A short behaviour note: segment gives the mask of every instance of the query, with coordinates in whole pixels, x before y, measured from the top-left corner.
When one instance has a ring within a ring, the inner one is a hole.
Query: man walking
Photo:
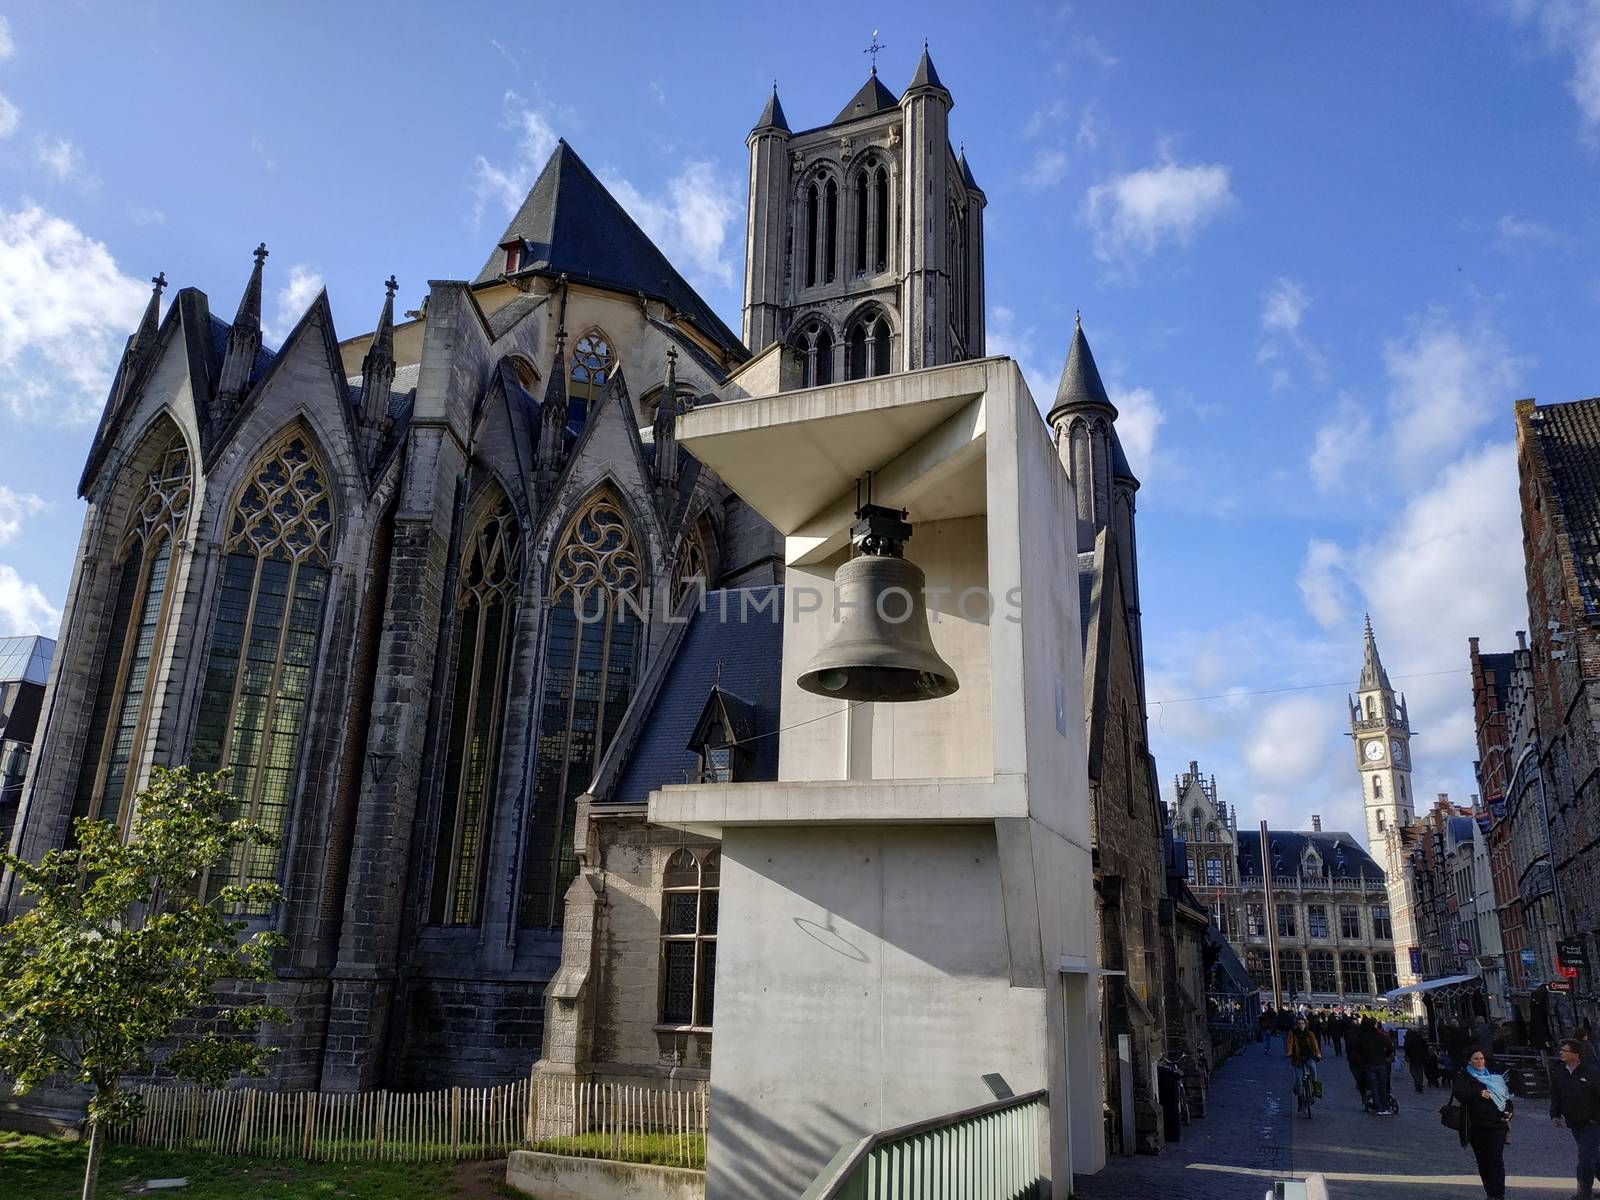
[[[1427,1070],[1429,1051],[1425,1030],[1421,1027],[1415,1027],[1405,1032],[1403,1044],[1403,1055],[1408,1067],[1416,1093],[1424,1092],[1424,1081]]]
[[[1594,1183],[1600,1171],[1600,1069],[1585,1057],[1583,1042],[1570,1038],[1562,1041],[1559,1050],[1561,1066],[1552,1071],[1550,1116],[1553,1124],[1566,1126],[1572,1133],[1577,1146],[1576,1174],[1578,1189],[1575,1200],[1592,1200]]]

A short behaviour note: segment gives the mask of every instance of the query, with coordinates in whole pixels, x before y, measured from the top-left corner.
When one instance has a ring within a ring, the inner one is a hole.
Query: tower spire
[[[264,262],[269,253],[263,241],[253,253],[254,265],[232,325],[229,330],[212,413],[213,433],[217,432],[232,419],[247,390],[255,361],[262,344],[261,317],[261,299]]]
[[[676,389],[676,363],[678,356],[675,347],[668,346],[664,384],[659,398],[653,423],[654,459],[654,472],[659,508],[664,518],[669,516],[676,499],[678,460],[675,436],[677,408]]]
[[[562,468],[565,452],[565,437],[568,405],[564,354],[565,328],[561,325],[557,330],[555,352],[540,409],[539,437],[535,458],[535,486],[541,501],[548,497]]]
[[[392,423],[388,409],[389,399],[396,370],[394,355],[393,304],[398,285],[392,273],[385,284],[386,296],[371,344],[362,364],[362,402],[359,417],[359,441],[365,462],[369,470],[374,468],[387,440],[387,435]]]
[[[1391,687],[1386,671],[1382,666],[1369,613],[1365,618],[1364,641],[1364,657],[1359,689],[1363,691],[1378,689],[1389,691]]]
[[[777,80],[774,79],[772,89],[767,102],[754,128],[756,130],[776,129],[786,133],[791,132],[778,95]]]
[[[153,288],[139,327],[134,336],[136,345],[141,353],[146,352],[153,343],[159,324],[159,309],[161,296],[168,283],[163,270],[151,280]]]

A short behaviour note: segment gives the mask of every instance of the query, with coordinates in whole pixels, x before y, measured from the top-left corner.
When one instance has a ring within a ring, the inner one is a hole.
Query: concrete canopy
[[[789,562],[818,562],[844,547],[856,504],[855,481],[870,470],[874,472],[874,502],[910,509],[912,521],[978,515],[986,511],[983,460],[985,428],[983,397],[999,373],[1017,370],[1009,359],[987,359],[694,409],[680,419],[677,440],[789,538]]]

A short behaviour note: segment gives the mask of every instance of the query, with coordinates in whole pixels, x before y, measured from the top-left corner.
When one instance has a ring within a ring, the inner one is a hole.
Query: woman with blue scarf
[[[1462,1105],[1463,1119],[1460,1134],[1461,1143],[1472,1147],[1487,1200],[1505,1200],[1504,1152],[1513,1111],[1513,1103],[1506,1077],[1488,1070],[1486,1052],[1481,1047],[1471,1050],[1466,1066],[1456,1075],[1452,1088],[1453,1097]]]

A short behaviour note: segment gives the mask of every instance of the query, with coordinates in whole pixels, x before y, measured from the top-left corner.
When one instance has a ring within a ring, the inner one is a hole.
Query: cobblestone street
[[[1455,1133],[1441,1125],[1436,1112],[1447,1096],[1442,1088],[1417,1095],[1403,1070],[1393,1076],[1401,1114],[1382,1118],[1365,1114],[1344,1059],[1328,1055],[1321,1066],[1326,1093],[1309,1120],[1295,1114],[1288,1066],[1276,1041],[1270,1058],[1255,1044],[1229,1061],[1213,1079],[1208,1115],[1185,1128],[1181,1142],[1160,1156],[1112,1160],[1099,1175],[1079,1178],[1073,1195],[1079,1200],[1260,1200],[1275,1179],[1324,1173],[1332,1200],[1470,1200],[1483,1195],[1470,1150],[1460,1146]],[[1521,1100],[1506,1155],[1509,1198],[1563,1200],[1573,1194],[1574,1147],[1570,1134],[1549,1124],[1546,1099]]]

